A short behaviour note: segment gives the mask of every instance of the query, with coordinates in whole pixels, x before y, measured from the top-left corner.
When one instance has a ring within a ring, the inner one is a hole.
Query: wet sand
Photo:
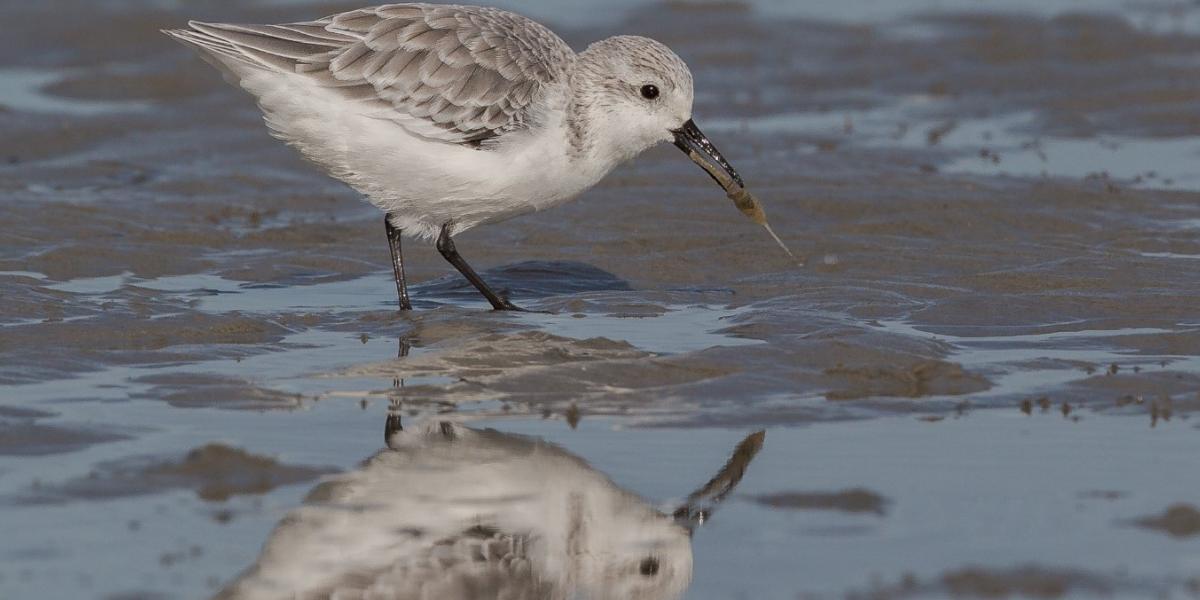
[[[84,10],[58,1],[0,8],[0,165],[0,529],[14,532],[0,547],[0,597],[206,597],[254,562],[272,527],[324,473],[353,470],[379,449],[388,413],[418,422],[449,418],[547,438],[656,506],[665,507],[709,473],[735,439],[767,427],[767,444],[736,493],[695,539],[695,580],[686,597],[1067,597],[1194,594],[1200,577],[1199,490],[1186,459],[1197,452],[1195,412],[1200,406],[1200,84],[1200,10],[1164,4],[1093,12],[973,13],[951,7],[880,20],[829,20],[750,4],[645,3],[593,24],[527,6],[576,48],[617,32],[651,35],[676,48],[696,74],[696,119],[765,205],[776,233],[807,261],[801,270],[676,149],[654,149],[566,206],[469,232],[456,241],[462,254],[517,303],[549,314],[496,314],[430,247],[405,246],[416,312],[397,314],[380,213],[269,137],[251,100],[158,31],[187,19],[272,22],[305,19],[353,7],[349,4],[97,3]],[[192,457],[221,454],[203,475],[184,473]]]

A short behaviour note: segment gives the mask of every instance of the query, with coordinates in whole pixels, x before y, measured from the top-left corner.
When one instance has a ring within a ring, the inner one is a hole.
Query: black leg
[[[390,447],[389,440],[394,434],[403,430],[402,423],[402,411],[403,405],[401,400],[397,398],[392,398],[389,407],[385,423],[384,434],[385,445]],[[399,341],[398,358],[403,358],[408,356],[411,346],[406,337],[400,337]],[[393,378],[393,387],[400,388],[404,386],[404,378]]]
[[[385,420],[384,437],[385,445],[390,445],[388,443],[391,437],[396,433],[403,431],[402,422],[402,418],[398,406],[394,411],[390,409]]]
[[[521,311],[525,310],[512,304],[507,298],[503,298],[492,290],[466,262],[457,251],[449,233],[450,227],[447,223],[442,228],[436,243],[436,247],[443,257],[467,278],[487,299],[495,310],[508,310]]]
[[[399,340],[399,346],[397,359],[407,357],[410,351],[411,347],[407,337],[401,337]],[[404,387],[404,378],[393,378],[393,387],[399,388]]]
[[[385,217],[385,230],[388,238],[399,302],[400,310],[411,310],[411,306],[406,285],[401,248],[401,231],[391,224],[391,214],[387,213]]]

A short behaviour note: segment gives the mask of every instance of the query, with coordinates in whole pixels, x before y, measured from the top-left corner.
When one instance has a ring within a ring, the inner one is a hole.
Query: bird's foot
[[[501,310],[508,311],[532,313],[551,314],[546,311],[538,311],[522,308],[512,303],[509,299],[509,292],[506,290],[502,290],[498,295],[498,299],[499,303],[493,303],[494,310],[501,311]]]
[[[494,305],[494,310],[501,310],[521,312],[532,312],[527,309],[525,309],[514,304],[508,299],[506,295],[502,295],[498,305]]]

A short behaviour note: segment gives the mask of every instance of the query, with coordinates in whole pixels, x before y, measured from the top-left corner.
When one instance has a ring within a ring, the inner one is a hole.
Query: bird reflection
[[[540,599],[644,599],[677,598],[687,589],[692,573],[691,533],[733,489],[763,442],[763,431],[747,436],[721,471],[672,514],[660,512],[565,450],[542,440],[441,421],[403,430],[395,412],[386,422],[388,448],[366,460],[360,469],[330,478],[313,489],[300,508],[286,516],[271,534],[257,562],[216,596],[222,599]]]

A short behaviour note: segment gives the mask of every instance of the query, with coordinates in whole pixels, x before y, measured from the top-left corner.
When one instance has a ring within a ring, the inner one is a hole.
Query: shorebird
[[[640,600],[677,598],[687,589],[692,573],[691,533],[735,487],[764,441],[763,431],[747,436],[715,478],[691,495],[673,515],[660,512],[562,448],[534,438],[440,421],[388,435],[388,448],[365,461],[362,468],[329,478],[312,490],[301,507],[285,516],[269,537],[257,562],[216,596],[224,600],[260,600],[306,598],[387,598],[397,600],[441,599]]]
[[[723,186],[745,214],[766,225],[760,205],[754,214],[740,177],[691,119],[694,80],[685,62],[666,46],[646,37],[619,36],[597,41],[578,54],[548,28],[519,15],[494,8],[423,4],[393,4],[349,11],[308,22],[266,25],[189,22],[189,28],[163,31],[195,49],[231,81],[254,96],[272,133],[384,211],[400,309],[411,309],[401,251],[401,236],[435,240],[436,249],[499,310],[521,310],[504,295],[493,291],[457,252],[452,236],[472,228],[563,204],[596,184],[613,169],[656,144],[672,141]]]

